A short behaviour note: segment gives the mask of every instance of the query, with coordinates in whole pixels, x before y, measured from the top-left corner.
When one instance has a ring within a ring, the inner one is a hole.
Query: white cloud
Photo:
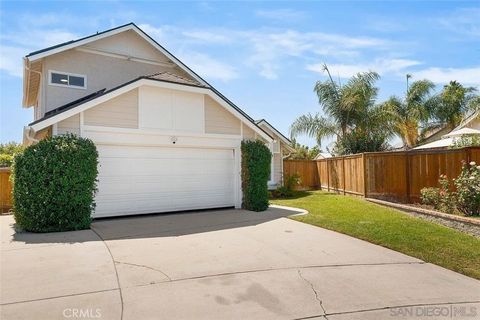
[[[300,20],[306,17],[306,13],[302,11],[299,11],[291,9],[276,9],[274,10],[259,10],[255,12],[255,15],[259,17],[275,20],[279,20],[283,22],[290,20],[291,21],[295,21]]]
[[[77,34],[62,30],[57,30],[33,29],[35,30],[23,31],[18,31],[14,33],[5,33],[0,36],[0,69],[13,76],[23,77],[22,67],[22,57],[33,51],[45,48],[54,45],[78,38]]]
[[[463,84],[473,85],[480,86],[480,66],[475,67],[465,68],[443,68],[433,67],[417,71],[411,72],[415,79],[428,79],[436,83],[447,83],[453,80],[455,80]]]
[[[354,75],[360,72],[373,71],[377,72],[381,75],[389,74],[398,74],[406,71],[407,68],[421,64],[421,62],[415,60],[401,59],[377,59],[371,63],[357,64],[328,64],[328,68],[332,74],[341,78],[349,78]],[[323,73],[323,62],[318,64],[307,65],[307,70],[316,72]]]
[[[25,54],[24,50],[20,48],[0,45],[0,69],[5,71],[12,76],[21,77],[23,76],[23,65],[22,58]]]
[[[219,33],[215,33],[203,30],[195,30],[193,31],[186,31],[182,32],[182,35],[193,40],[199,41],[200,43],[205,42],[210,43],[214,43],[223,44],[231,42],[231,38],[223,34]]]
[[[475,8],[461,8],[454,11],[449,15],[441,18],[437,19],[437,22],[444,28],[454,33],[466,35],[467,36],[476,37],[480,36],[480,8],[479,7]]]
[[[183,61],[192,68],[195,72],[208,79],[217,79],[223,81],[227,81],[232,80],[238,78],[238,74],[236,70],[231,66],[227,64],[222,63],[216,60],[205,54],[198,53],[194,52],[183,52],[179,54],[182,61]]]

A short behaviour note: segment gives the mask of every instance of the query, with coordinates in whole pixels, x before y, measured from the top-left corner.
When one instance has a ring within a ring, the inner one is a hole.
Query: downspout
[[[34,130],[31,126],[27,126],[25,127],[24,128],[25,136],[28,142],[30,142],[30,144],[38,143],[39,141],[39,140],[34,138],[35,131]],[[33,133],[33,137],[32,135]]]

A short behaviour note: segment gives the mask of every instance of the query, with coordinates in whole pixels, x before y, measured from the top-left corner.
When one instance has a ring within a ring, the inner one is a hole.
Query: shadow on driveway
[[[251,226],[260,224],[298,213],[293,211],[276,208],[271,208],[263,212],[254,212],[231,208],[229,209],[219,209],[170,213],[165,213],[101,219],[94,220],[91,226],[91,230],[84,230],[64,232],[42,233],[34,233],[17,230],[11,217],[2,217],[6,219],[11,219],[8,223],[2,223],[3,232],[10,233],[10,245],[16,242],[26,244],[57,243],[81,243],[91,241],[99,241],[97,234],[104,240],[148,238],[180,236],[213,231]]]

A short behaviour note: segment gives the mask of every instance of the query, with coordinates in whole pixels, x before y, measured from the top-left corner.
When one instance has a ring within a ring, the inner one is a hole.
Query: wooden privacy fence
[[[10,168],[0,168],[0,213],[8,212],[11,209],[12,205],[12,197],[11,193],[12,189],[11,184],[9,180],[10,174]]]
[[[400,152],[381,152],[367,153],[317,160],[284,160],[284,176],[299,175],[302,189],[323,189],[342,193],[402,202],[420,202],[420,190],[425,187],[438,186],[439,175],[446,174],[449,179],[457,177],[461,171],[463,161],[480,163],[480,147],[470,147],[461,149],[404,151]]]

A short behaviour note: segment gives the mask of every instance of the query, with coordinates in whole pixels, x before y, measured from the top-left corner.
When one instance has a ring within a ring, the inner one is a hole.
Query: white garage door
[[[94,217],[114,216],[208,208],[234,206],[234,153],[232,149],[173,148],[161,147],[143,147],[98,145],[100,167],[99,172],[98,192],[96,198],[97,205]]]

